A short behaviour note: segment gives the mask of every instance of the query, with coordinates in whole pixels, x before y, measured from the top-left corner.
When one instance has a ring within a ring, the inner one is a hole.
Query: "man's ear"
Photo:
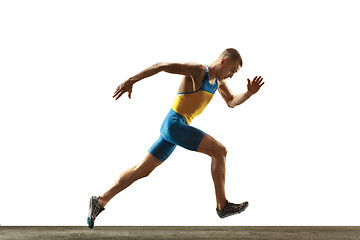
[[[224,64],[222,63],[226,62],[226,58],[222,58],[221,60],[221,64]]]

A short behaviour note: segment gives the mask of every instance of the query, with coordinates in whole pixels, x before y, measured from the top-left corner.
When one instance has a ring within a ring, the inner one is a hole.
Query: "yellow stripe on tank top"
[[[201,90],[198,91],[193,93],[189,93],[179,94],[176,97],[172,106],[172,109],[179,114],[183,116],[189,125],[192,120],[192,119],[202,113],[202,112],[211,100],[214,94]]]

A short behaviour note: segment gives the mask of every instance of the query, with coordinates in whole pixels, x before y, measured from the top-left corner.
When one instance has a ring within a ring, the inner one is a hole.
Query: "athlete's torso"
[[[218,87],[217,79],[213,80],[213,82],[209,82],[209,75],[208,66],[206,66],[206,72],[204,77],[202,77],[202,81],[197,81],[189,76],[185,76],[180,86],[179,91],[176,97],[172,106],[173,110],[181,115],[185,118],[187,123],[190,124],[191,120],[202,112],[211,100]]]
[[[206,66],[204,64],[203,67],[203,72],[200,76],[200,74],[197,76],[184,76],[182,81],[178,90],[178,93],[191,92],[198,90],[201,86],[205,76],[206,76],[207,70]],[[215,81],[215,79],[214,79],[211,81],[212,85]]]

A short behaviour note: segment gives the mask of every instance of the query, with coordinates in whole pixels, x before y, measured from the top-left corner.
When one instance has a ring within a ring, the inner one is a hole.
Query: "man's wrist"
[[[127,81],[131,83],[132,85],[139,81],[141,79],[137,79],[136,77],[132,77],[127,80]]]
[[[249,91],[248,91],[244,94],[248,97],[250,97],[254,94],[252,93]]]

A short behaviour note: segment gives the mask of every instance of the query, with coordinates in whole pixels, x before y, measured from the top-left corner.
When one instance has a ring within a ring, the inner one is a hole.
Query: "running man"
[[[177,145],[190,150],[206,154],[211,157],[211,172],[214,184],[217,205],[216,210],[219,217],[222,218],[235,214],[240,213],[248,207],[248,201],[237,205],[228,201],[225,195],[225,161],[227,153],[225,146],[208,134],[196,128],[190,126],[190,122],[203,111],[210,101],[217,90],[230,108],[233,108],[243,103],[259,90],[263,84],[261,76],[256,76],[251,82],[248,78],[247,90],[244,94],[233,95],[226,83],[225,79],[230,78],[242,67],[242,59],[237,50],[230,48],[222,52],[218,59],[208,66],[194,63],[158,63],[142,71],[133,77],[130,78],[117,87],[113,97],[117,101],[125,92],[131,99],[132,88],[135,83],[163,71],[168,73],[184,75],[173,104],[162,125],[160,131],[161,134],[158,140],[152,145],[144,159],[138,164],[122,173],[113,186],[100,197],[92,196],[90,200],[89,213],[87,220],[89,228],[93,229],[95,219],[113,197],[139,179],[146,177],[157,167],[169,157]]]

